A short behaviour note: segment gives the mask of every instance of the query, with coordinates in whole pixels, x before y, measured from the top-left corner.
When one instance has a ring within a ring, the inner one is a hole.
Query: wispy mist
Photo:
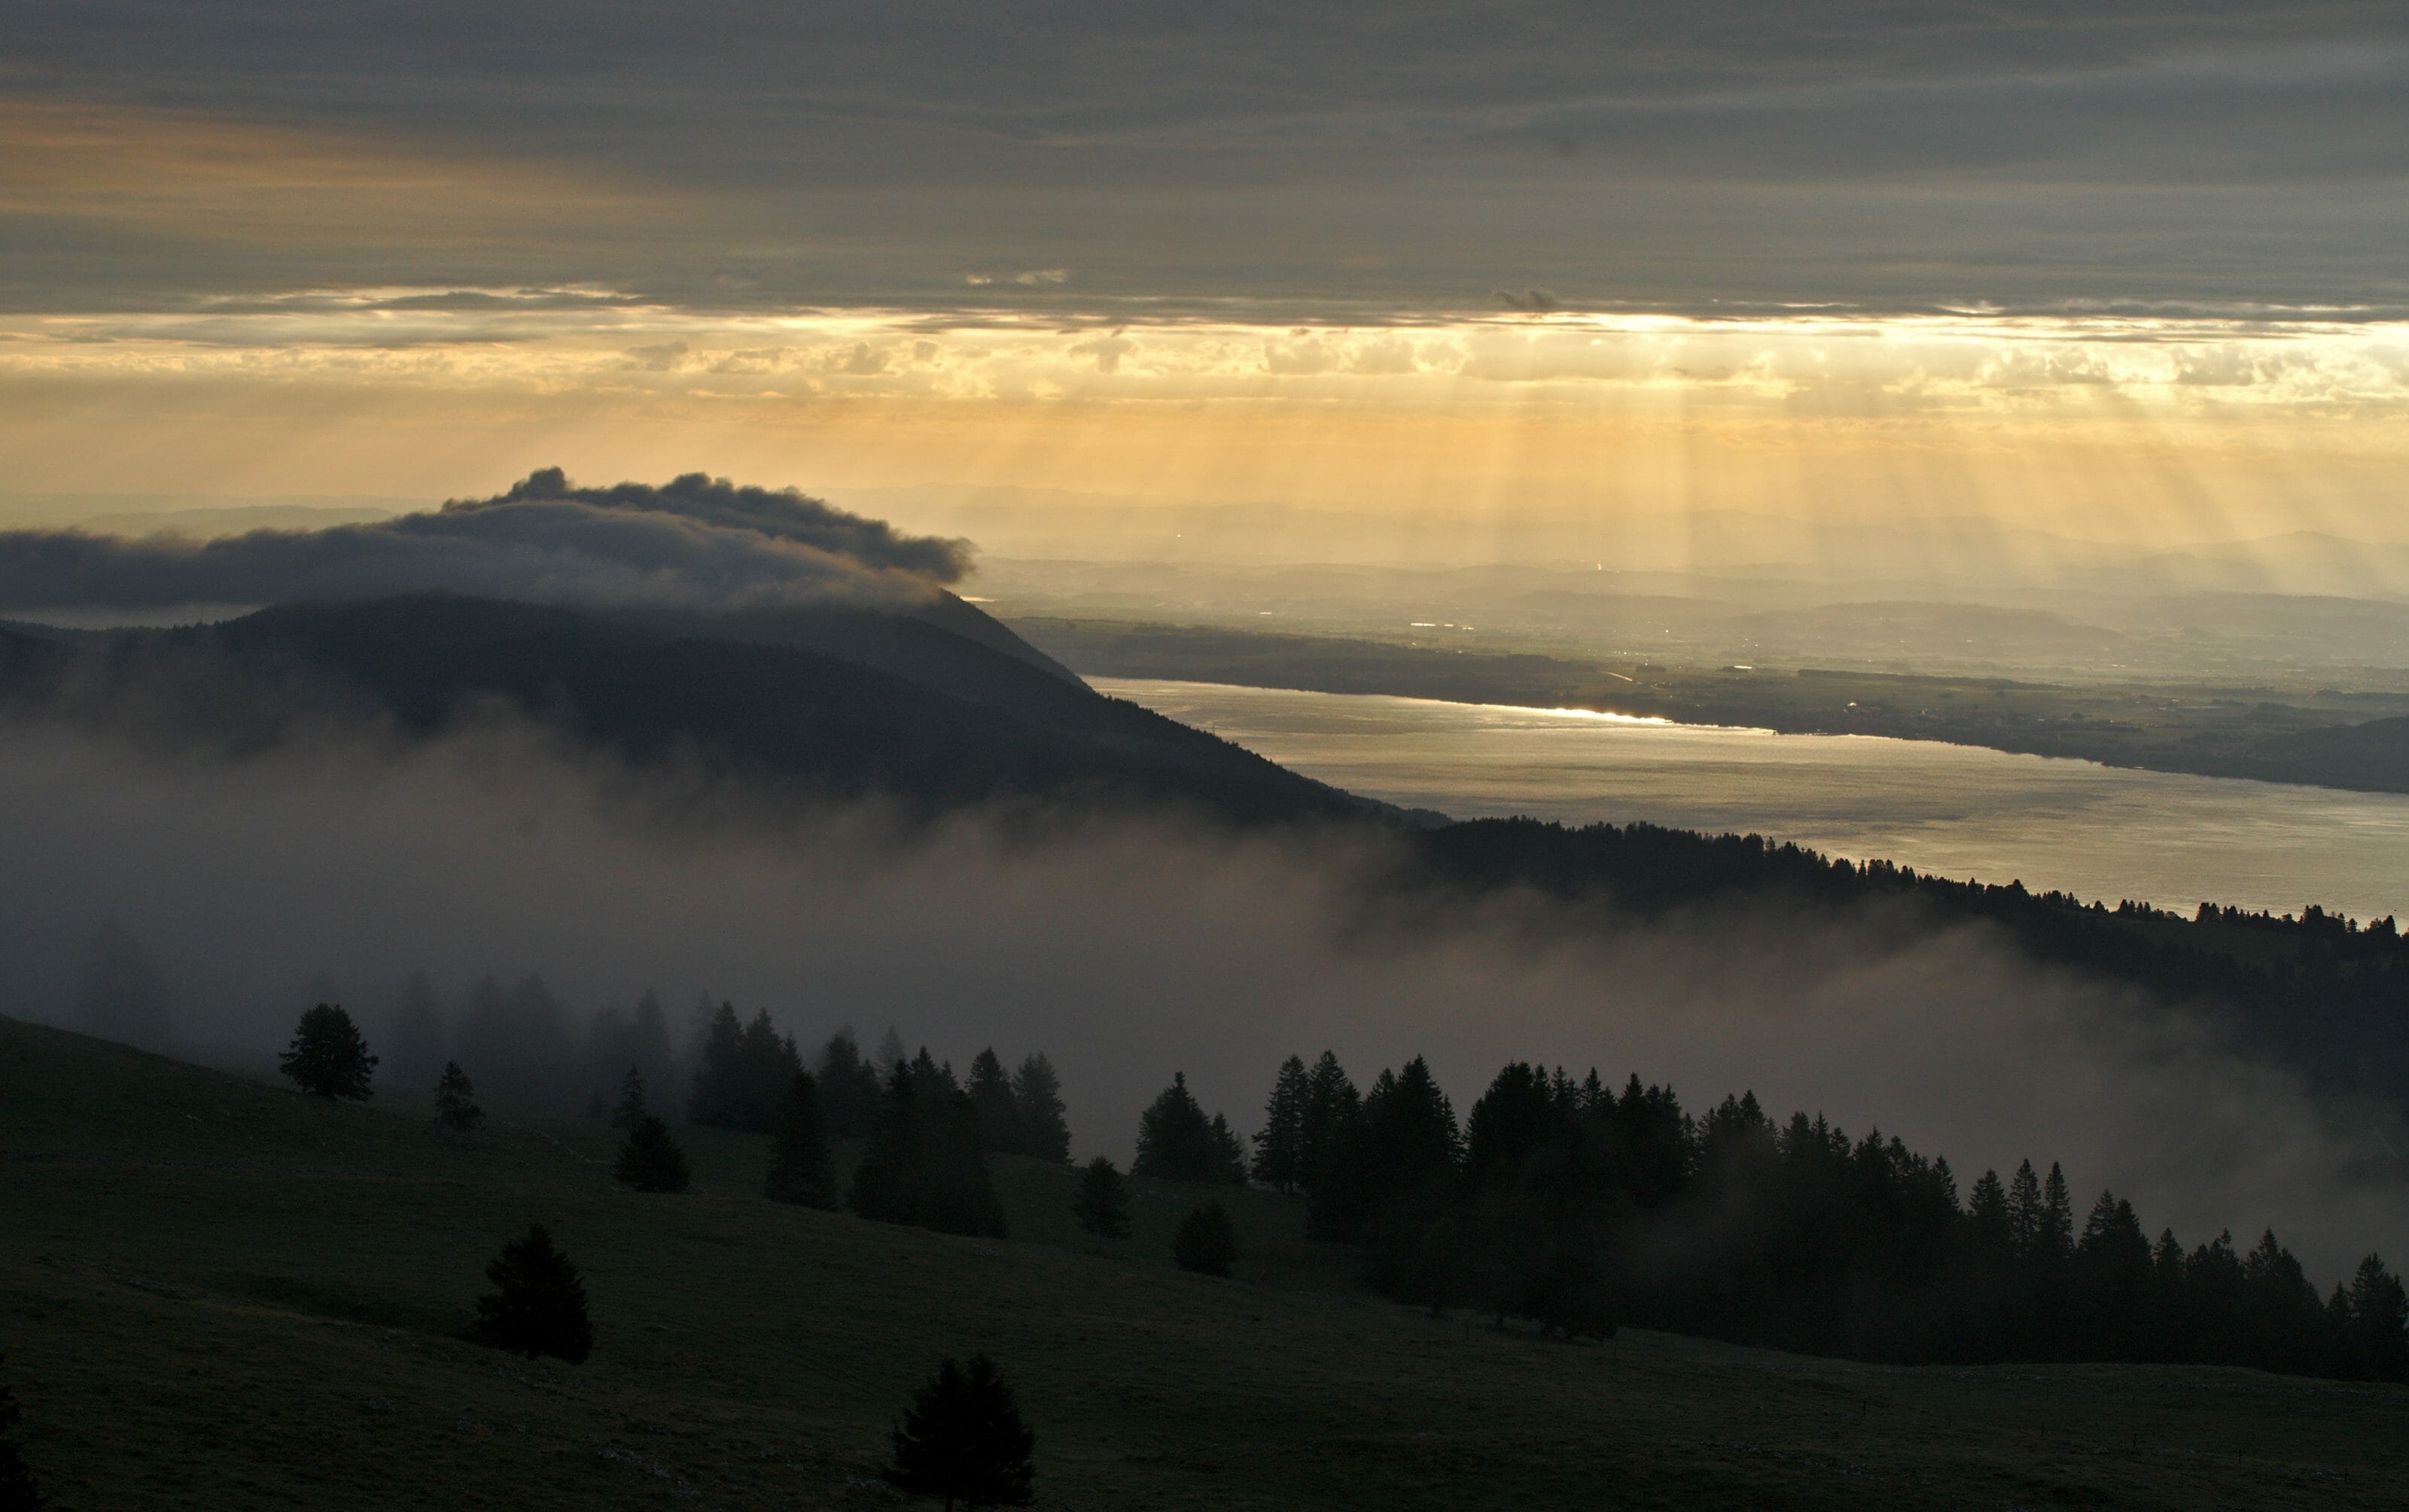
[[[2326,1284],[2367,1248],[2409,1252],[2397,1166],[2374,1171],[2287,1076],[2229,1056],[2189,1021],[2022,958],[2001,937],[1899,914],[1725,910],[1640,924],[1524,897],[1398,896],[1377,886],[1391,862],[1375,838],[1223,833],[1130,816],[1042,829],[982,815],[908,827],[870,807],[801,814],[694,780],[641,777],[565,754],[526,726],[493,725],[414,750],[300,745],[246,761],[149,756],[44,725],[0,726],[0,1009],[72,1022],[79,963],[102,921],[115,917],[160,963],[180,1046],[263,1064],[322,977],[377,1011],[423,968],[455,1008],[484,974],[538,972],[573,1010],[630,1006],[648,986],[675,1006],[702,990],[771,1014],[807,1043],[849,1021],[872,1038],[888,1025],[960,1066],[982,1045],[1046,1051],[1062,1073],[1077,1152],[1127,1153],[1139,1106],[1178,1069],[1204,1102],[1250,1130],[1279,1058],[1331,1047],[1361,1076],[1423,1053],[1462,1110],[1509,1057],[1673,1083],[1692,1108],[1749,1087],[1771,1108],[1825,1111],[1856,1135],[1873,1125],[1951,1160],[1966,1183],[1986,1166],[2060,1159],[2080,1195],[2110,1186],[2189,1243],[2272,1223]]]

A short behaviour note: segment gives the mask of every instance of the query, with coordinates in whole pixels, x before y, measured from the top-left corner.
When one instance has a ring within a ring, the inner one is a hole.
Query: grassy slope
[[[1021,1231],[1057,1244],[958,1240],[772,1205],[742,1194],[762,1157],[755,1141],[689,1136],[707,1195],[646,1198],[614,1189],[591,1159],[603,1142],[589,1125],[449,1138],[389,1107],[326,1106],[278,1089],[0,1018],[0,1343],[27,1414],[22,1441],[63,1505],[90,1509],[144,1506],[786,1506],[892,1505],[873,1480],[887,1422],[938,1351],[988,1348],[1005,1362],[1039,1431],[1042,1504],[1060,1507],[1628,1505],[2255,1506],[2396,1506],[2409,1501],[2409,1393],[2214,1371],[2104,1368],[1898,1371],[1797,1359],[1644,1334],[1578,1348],[1308,1289],[1185,1277],[1160,1260],[1187,1193],[1148,1191],[1128,1255],[1090,1258],[1055,1220],[1069,1175],[1016,1165],[1003,1181]],[[584,1368],[522,1362],[456,1341],[489,1256],[530,1219],[544,1220],[586,1272],[600,1343]],[[1312,1246],[1264,1237],[1295,1221],[1291,1205],[1251,1193],[1237,1204],[1261,1268],[1310,1272]]]

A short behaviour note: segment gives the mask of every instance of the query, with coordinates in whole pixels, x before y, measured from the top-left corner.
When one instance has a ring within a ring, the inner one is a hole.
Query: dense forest
[[[2186,1249],[2170,1231],[2151,1239],[2131,1204],[2104,1190],[2082,1214],[2056,1164],[2042,1176],[2028,1160],[2005,1181],[1986,1171],[1962,1197],[1951,1168],[1872,1130],[1855,1141],[1820,1117],[1776,1122],[1746,1093],[1693,1117],[1669,1089],[1629,1079],[1622,1089],[1521,1062],[1504,1066],[1462,1122],[1420,1058],[1359,1091],[1330,1053],[1310,1067],[1294,1056],[1280,1068],[1248,1176],[1305,1196],[1314,1236],[1361,1246],[1371,1283],[1399,1300],[1528,1318],[1552,1332],[1604,1334],[1622,1322],[1782,1348],[1901,1362],[2034,1360],[2184,1361],[2400,1380],[2409,1370],[2409,1303],[2400,1280],[2373,1255],[2324,1300],[2271,1231],[2243,1254],[2227,1234]]]
[[[1480,891],[1522,886],[1646,916],[1680,908],[1743,899],[1784,898],[1816,906],[1844,906],[1888,899],[1927,910],[1935,921],[1977,920],[2003,929],[2034,957],[2141,988],[2160,1006],[2208,1015],[2242,1048],[2297,1071],[2321,1089],[2362,1091],[2409,1107],[2409,943],[2390,916],[2363,924],[2307,904],[2298,915],[2252,913],[2205,902],[2188,916],[2128,900],[2112,907],[2058,892],[1936,877],[1882,861],[1854,862],[1754,835],[1711,836],[1641,823],[1575,828],[1526,819],[1465,821],[1411,834],[1411,864],[1396,877],[1401,889],[1426,886],[1431,879]]]

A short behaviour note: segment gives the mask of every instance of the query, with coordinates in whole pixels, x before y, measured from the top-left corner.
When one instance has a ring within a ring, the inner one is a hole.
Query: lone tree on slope
[[[463,1131],[476,1128],[483,1118],[483,1109],[474,1102],[474,1088],[470,1080],[456,1061],[447,1061],[435,1089],[437,1122],[445,1129]]]
[[[310,1093],[330,1099],[366,1100],[371,1096],[371,1076],[379,1058],[369,1053],[365,1041],[348,1014],[339,1005],[320,1003],[302,1015],[290,1045],[279,1059],[282,1073]]]
[[[1234,1228],[1219,1202],[1209,1201],[1191,1211],[1175,1235],[1174,1260],[1184,1270],[1218,1277],[1228,1277],[1237,1257],[1238,1250]]]
[[[988,1356],[974,1356],[966,1369],[946,1357],[892,1434],[893,1462],[883,1472],[884,1479],[906,1493],[944,1498],[949,1511],[959,1503],[968,1507],[1029,1505],[1031,1501],[1033,1433],[1020,1417],[1011,1390]]]
[[[1130,1231],[1130,1201],[1126,1180],[1106,1157],[1098,1156],[1086,1167],[1072,1208],[1079,1228],[1096,1240],[1096,1252],[1101,1254],[1107,1240],[1126,1237]]]
[[[532,1358],[550,1354],[574,1364],[584,1361],[591,1351],[592,1334],[582,1281],[575,1266],[555,1247],[545,1229],[538,1223],[520,1240],[506,1246],[485,1273],[498,1290],[478,1298],[476,1337],[489,1346]]]
[[[632,1129],[614,1163],[614,1174],[620,1182],[644,1192],[678,1192],[686,1189],[691,1176],[684,1155],[671,1139],[666,1125],[656,1116],[647,1115]]]

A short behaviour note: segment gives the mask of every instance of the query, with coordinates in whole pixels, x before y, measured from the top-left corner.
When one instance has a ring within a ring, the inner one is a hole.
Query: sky
[[[700,472],[833,498],[873,492],[909,526],[916,490],[1031,489],[1112,519],[1158,505],[1266,504],[1439,520],[1597,520],[1736,510],[1854,522],[1974,515],[2097,540],[2173,544],[2306,530],[2409,540],[2394,500],[2409,446],[2409,11],[2359,2],[1612,4],[885,6],[26,3],[0,42],[0,506],[39,497],[106,513],[124,498],[483,497],[545,466],[595,483]]]

